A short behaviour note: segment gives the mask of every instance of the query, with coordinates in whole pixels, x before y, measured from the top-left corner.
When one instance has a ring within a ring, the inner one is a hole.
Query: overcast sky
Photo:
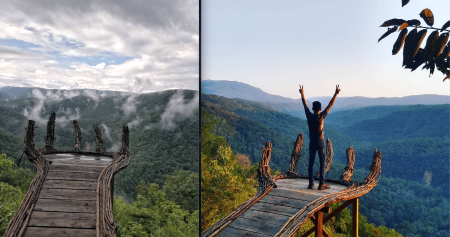
[[[413,72],[402,67],[402,51],[396,55],[392,56],[392,47],[399,33],[392,34],[378,43],[378,39],[387,29],[379,26],[385,21],[393,18],[418,19],[426,26],[419,14],[423,9],[428,8],[434,13],[435,19],[434,27],[440,27],[450,19],[450,0],[411,0],[409,4],[402,8],[400,0],[376,0],[364,1],[358,0],[286,1],[264,0],[222,0],[202,1],[202,79],[240,81],[262,89],[268,93],[293,98],[299,98],[298,85],[303,84],[306,97],[332,96],[336,84],[340,84],[341,90],[340,96],[399,97],[410,95],[429,94],[450,95],[450,80],[443,82],[444,75],[437,70],[430,78],[428,70],[420,71],[421,67]]]
[[[145,92],[176,88],[198,90],[199,34],[199,0],[131,0],[123,1],[117,0],[79,1],[75,0],[53,1],[38,1],[28,0],[10,1],[0,0],[1,11],[0,18],[0,86],[38,87],[60,89],[86,88],[104,90],[114,90],[136,92]]]

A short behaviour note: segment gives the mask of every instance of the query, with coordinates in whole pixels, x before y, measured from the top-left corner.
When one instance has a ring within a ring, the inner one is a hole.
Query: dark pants
[[[309,164],[308,169],[309,183],[312,184],[314,180],[313,168],[314,164],[316,151],[318,152],[320,164],[320,177],[319,181],[324,183],[325,179],[325,167],[326,169],[325,163],[326,159],[325,150],[325,144],[323,139],[312,139],[314,140],[310,140],[309,149]]]

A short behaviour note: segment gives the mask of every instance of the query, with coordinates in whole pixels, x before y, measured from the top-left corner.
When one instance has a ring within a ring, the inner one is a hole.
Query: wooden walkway
[[[73,121],[75,133],[75,143],[72,150],[59,150],[54,148],[55,113],[53,111],[47,124],[46,146],[37,150],[33,139],[38,135],[34,130],[35,124],[34,120],[29,120],[24,139],[25,147],[23,151],[36,168],[36,174],[30,185],[28,190],[17,211],[9,223],[5,232],[5,237],[40,236],[115,236],[117,227],[114,221],[112,204],[113,196],[113,178],[116,173],[128,166],[130,161],[129,140],[129,130],[127,125],[123,126],[121,139],[123,144],[117,152],[109,152],[104,149],[101,131],[96,123],[94,127],[97,147],[95,151],[82,151],[81,143],[82,139],[80,126],[76,120]]]
[[[43,156],[45,160],[51,161],[48,173],[45,179],[37,201],[33,209],[24,234],[25,237],[32,236],[96,236],[96,194],[98,178],[100,174],[106,166],[112,162],[112,158],[99,155],[90,155],[63,153],[61,154],[47,154]]]
[[[259,187],[257,193],[223,218],[201,233],[202,237],[223,236],[251,236],[260,237],[265,236],[288,237],[294,236],[298,231],[308,220],[312,220],[314,227],[306,231],[302,237],[308,236],[314,232],[316,237],[330,236],[323,228],[323,224],[348,206],[352,204],[352,237],[358,237],[358,198],[366,194],[376,186],[381,174],[381,152],[375,150],[367,178],[363,181],[352,181],[355,153],[352,147],[346,149],[347,159],[347,164],[342,175],[339,180],[326,180],[331,187],[325,190],[317,190],[318,186],[317,180],[313,189],[307,189],[308,183],[308,176],[297,174],[299,157],[301,157],[301,150],[303,142],[303,136],[301,132],[294,144],[289,171],[272,177],[269,164],[273,144],[266,142],[257,172],[258,173]],[[331,141],[327,138],[326,157],[326,171],[330,169],[333,153]],[[332,212],[329,204],[345,201],[342,205]],[[325,218],[323,213],[329,213]]]
[[[313,202],[317,199],[328,194],[339,192],[347,188],[347,186],[341,184],[329,183],[332,188],[325,190],[317,190],[318,182],[315,183],[315,189],[307,189],[308,183],[308,179],[281,179],[276,181],[277,187],[272,189],[264,196],[216,235],[221,237],[230,236],[250,236],[254,237],[273,236],[281,230],[284,225],[288,222],[289,218],[293,216],[309,203]]]

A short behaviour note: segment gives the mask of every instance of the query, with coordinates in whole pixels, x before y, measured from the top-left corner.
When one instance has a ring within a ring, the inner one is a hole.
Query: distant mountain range
[[[304,118],[304,111],[299,94],[299,99],[293,99],[267,93],[260,89],[244,83],[235,81],[228,81],[202,80],[201,87],[201,92],[207,94],[212,94],[232,98],[236,98],[264,103],[277,110],[297,117]],[[333,107],[332,112],[370,106],[389,105],[415,105],[420,104],[427,105],[450,104],[450,96],[427,94],[425,95],[415,95],[403,97],[386,97],[372,98],[359,96],[351,97],[338,97]],[[329,97],[312,97],[307,99],[308,106],[312,107],[312,101],[320,101],[323,108],[329,103],[331,96]]]
[[[101,90],[85,89],[74,89],[70,90],[48,89],[41,88],[25,87],[20,87],[6,86],[4,87],[0,87],[0,100],[11,99],[25,98],[31,95],[33,89],[37,89],[43,93],[49,92],[56,93],[57,91],[62,92],[78,93],[81,95],[85,95],[88,93],[92,95],[93,94],[105,96],[120,95],[124,95],[137,94],[133,93],[118,91]]]

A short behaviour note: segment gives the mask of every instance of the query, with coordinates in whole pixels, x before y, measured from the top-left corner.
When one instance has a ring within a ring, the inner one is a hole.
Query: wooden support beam
[[[358,227],[359,209],[359,200],[360,199],[356,198],[352,200],[352,237],[358,237],[358,231],[359,225]]]
[[[353,199],[345,202],[335,210],[334,211],[330,213],[331,209],[329,206],[326,206],[318,211],[318,212],[322,212],[329,213],[323,220],[322,225],[324,224],[341,211],[348,206],[354,202],[354,199]],[[307,231],[307,232],[302,235],[302,237],[307,237],[315,231],[315,227],[312,228]],[[317,224],[317,217],[315,216],[311,216],[310,220],[311,220],[316,227]],[[327,232],[325,235],[325,236],[329,236]],[[324,229],[323,232],[325,232]]]
[[[323,212],[319,211],[314,214],[316,218],[317,222],[317,223],[314,228],[315,236],[316,237],[322,237],[323,235]]]
[[[336,215],[341,211],[352,203],[353,203],[353,200],[348,200],[331,213],[324,218],[324,223],[325,223],[330,220],[330,219]]]
[[[330,214],[331,210],[332,209],[328,206],[326,206],[324,207],[318,211],[321,212],[325,213]]]

